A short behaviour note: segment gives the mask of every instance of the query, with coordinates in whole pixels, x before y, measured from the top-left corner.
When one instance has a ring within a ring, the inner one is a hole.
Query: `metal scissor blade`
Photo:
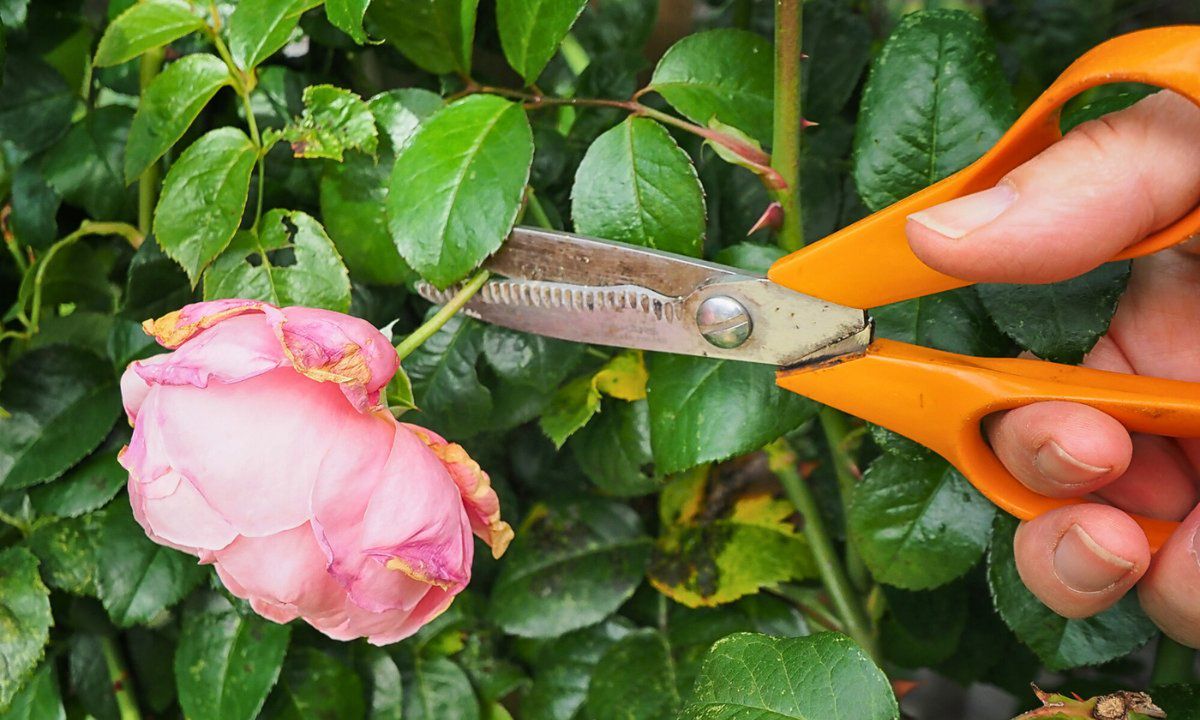
[[[648,249],[555,233],[518,228],[503,249],[485,264],[490,270],[508,277],[489,279],[464,308],[468,314],[484,321],[522,331],[579,342],[788,366],[835,354],[847,354],[863,350],[870,341],[870,323],[864,311],[833,304],[783,288],[761,277],[718,265]],[[418,284],[420,295],[436,303],[445,303],[458,288],[440,291],[425,283]]]

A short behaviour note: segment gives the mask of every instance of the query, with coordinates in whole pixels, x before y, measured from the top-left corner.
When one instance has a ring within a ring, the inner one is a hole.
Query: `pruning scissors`
[[[1007,471],[985,441],[980,422],[990,414],[1050,399],[1082,403],[1107,413],[1133,432],[1200,438],[1200,385],[1018,358],[979,359],[875,337],[867,309],[970,284],[925,266],[910,250],[903,228],[908,214],[994,185],[1007,173],[1060,139],[1059,113],[1064,102],[1086,89],[1111,82],[1139,82],[1170,89],[1200,105],[1200,27],[1168,27],[1137,32],[1107,41],[1079,58],[1019,119],[988,153],[965,169],[818,242],[777,261],[765,277],[687,257],[569,234],[518,227],[485,266],[500,278],[490,279],[464,308],[468,314],[496,325],[572,341],[777,365],[777,385],[905,435],[944,457],[992,502],[1023,520],[1081,499],[1044,497],[1026,487]],[[1200,232],[1200,208],[1120,253],[1113,260],[1138,257],[1170,246]],[[1134,515],[1156,550],[1178,523]],[[449,294],[424,285],[422,295],[443,303]]]

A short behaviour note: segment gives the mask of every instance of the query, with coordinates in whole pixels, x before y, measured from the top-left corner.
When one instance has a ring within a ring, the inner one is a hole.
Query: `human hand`
[[[1026,586],[1049,607],[1066,617],[1087,617],[1110,607],[1136,585],[1143,608],[1167,635],[1185,644],[1200,648],[1200,441],[1131,434],[1113,418],[1088,406],[1065,402],[1043,402],[993,416],[984,424],[993,447],[1006,468],[1032,490],[1053,497],[1086,497],[1095,501],[1054,510],[1021,525],[1015,539],[1016,564]],[[976,282],[1042,283],[1063,280],[1091,270],[1155,230],[1170,224],[1200,204],[1200,108],[1165,90],[1129,108],[1076,127],[1059,142],[1009,174],[997,187],[911,215],[906,229],[912,249],[921,260],[941,272]],[[1200,238],[1138,260],[1108,332],[1085,359],[1084,366],[1200,383]],[[1183,522],[1153,558],[1144,533],[1125,511]]]

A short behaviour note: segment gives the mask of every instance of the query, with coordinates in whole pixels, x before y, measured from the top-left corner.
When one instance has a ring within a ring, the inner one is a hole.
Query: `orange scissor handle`
[[[1170,89],[1200,105],[1200,26],[1179,26],[1143,30],[1109,40],[1080,57],[1035,101],[988,153],[967,168],[810,246],[777,261],[768,274],[771,280],[788,288],[836,303],[866,309],[970,284],[929,268],[912,253],[904,234],[907,215],[995,185],[1002,177],[1061,138],[1059,115],[1063,104],[1080,92],[1099,85],[1117,82],[1137,82]],[[1181,219],[1120,253],[1114,260],[1141,256],[1171,246],[1200,231],[1200,206]]]
[[[1063,400],[1086,404],[1113,416],[1131,431],[1178,437],[1200,437],[1200,384],[1123,374],[1019,358],[980,359],[954,354],[879,338],[863,356],[810,369],[782,370],[776,381],[782,387],[896,431],[933,450],[953,464],[992,502],[1019,518],[1030,519],[1052,509],[1083,501],[1045,497],[1027,488],[1008,472],[984,440],[980,423],[988,414],[1046,400]],[[1133,515],[1146,534],[1152,550],[1157,550],[1179,523]]]

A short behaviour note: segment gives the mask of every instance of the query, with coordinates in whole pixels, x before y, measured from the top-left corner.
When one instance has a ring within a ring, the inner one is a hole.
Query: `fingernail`
[[[1053,556],[1054,569],[1057,576],[1068,587],[1079,592],[1097,592],[1112,586],[1128,574],[1135,567],[1133,563],[1110,552],[1099,545],[1077,524],[1073,524],[1060,539]]]
[[[1085,463],[1070,455],[1055,441],[1051,440],[1042,445],[1038,450],[1034,459],[1035,466],[1045,479],[1055,483],[1067,485],[1077,485],[1096,480],[1111,472],[1112,468],[1096,466]]]
[[[997,218],[1001,214],[1016,200],[1017,194],[1010,184],[1003,183],[992,188],[958,198],[910,215],[909,219],[951,239],[957,239]]]

